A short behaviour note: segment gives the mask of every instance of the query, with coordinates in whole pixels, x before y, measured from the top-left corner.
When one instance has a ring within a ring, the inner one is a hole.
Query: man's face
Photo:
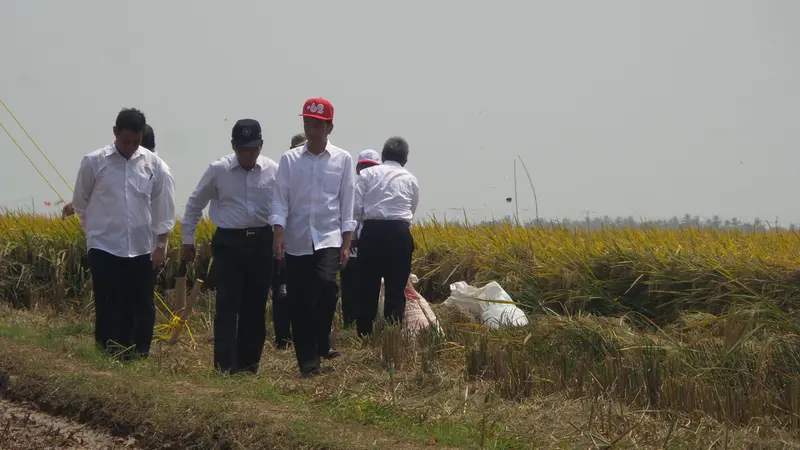
[[[319,142],[323,140],[326,140],[333,128],[333,123],[310,117],[303,117],[304,126],[304,130],[307,140],[310,141]]]
[[[114,126],[114,133],[116,137],[115,144],[119,152],[126,157],[132,156],[140,146],[142,139],[142,132],[135,133],[135,132],[125,129],[118,131]]]
[[[243,169],[249,170],[255,166],[258,156],[260,155],[261,147],[255,148],[234,148],[235,153],[239,164]]]

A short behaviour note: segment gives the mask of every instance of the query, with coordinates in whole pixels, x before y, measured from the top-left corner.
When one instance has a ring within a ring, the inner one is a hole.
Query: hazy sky
[[[157,148],[176,176],[179,211],[209,162],[229,152],[230,129],[237,118],[257,118],[265,129],[265,154],[277,161],[293,134],[302,131],[299,115],[304,99],[323,95],[335,105],[337,119],[331,141],[355,154],[366,148],[379,149],[392,134],[406,136],[412,148],[408,168],[418,176],[422,196],[419,215],[463,217],[462,206],[476,220],[510,213],[505,198],[513,195],[512,164],[517,154],[526,162],[536,188],[542,217],[583,217],[586,213],[658,218],[686,213],[799,222],[800,156],[800,4],[797,0],[533,1],[468,2],[463,0],[349,1],[312,0],[300,2],[180,0],[101,1],[3,0],[0,20],[0,95],[71,184],[82,156],[111,142],[114,118],[123,105],[141,108],[156,131]],[[0,174],[0,204],[18,207],[57,199],[1,129],[0,144],[4,162]],[[0,119],[44,170],[47,164],[2,108]],[[520,209],[532,218],[533,197],[523,171],[518,167]],[[45,172],[64,197],[72,194],[50,169]]]

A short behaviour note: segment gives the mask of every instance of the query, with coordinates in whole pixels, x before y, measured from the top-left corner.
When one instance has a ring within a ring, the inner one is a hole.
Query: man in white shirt
[[[357,180],[354,217],[363,224],[358,241],[359,254],[358,277],[361,300],[357,322],[358,333],[362,336],[371,334],[374,320],[376,316],[382,277],[385,291],[384,316],[390,322],[401,323],[404,313],[406,300],[404,290],[410,275],[414,243],[410,228],[419,200],[419,189],[416,177],[404,168],[408,158],[409,148],[407,143],[402,137],[392,137],[384,144],[382,152],[383,164],[363,170]]]
[[[149,124],[146,124],[142,135],[141,147],[151,151],[154,154],[160,157],[156,148],[154,130]],[[62,218],[65,218],[74,215],[75,211],[71,201],[62,208]],[[168,189],[170,196],[174,197],[174,180],[171,176],[167,181],[169,184],[164,187]],[[161,270],[161,266],[154,266],[153,270],[154,282],[155,283],[158,273]],[[154,234],[153,238],[154,248],[154,252],[159,243],[157,234]],[[165,252],[168,248],[167,242],[163,243]],[[168,165],[164,162],[168,169],[169,169]]]
[[[288,349],[291,345],[291,304],[288,298],[288,293],[286,285],[286,273],[284,261],[276,258],[274,268],[275,273],[273,278],[272,293],[272,315],[275,338],[275,347],[280,350]],[[306,138],[304,133],[298,133],[291,138],[289,150],[300,147],[306,143]]]
[[[292,305],[292,332],[295,350],[302,376],[312,376],[320,373],[320,358],[332,358],[340,355],[331,345],[330,334],[338,296],[336,276],[341,267],[345,265],[349,256],[351,234],[355,227],[352,215],[353,209],[355,172],[350,154],[329,142],[328,137],[333,129],[333,105],[322,97],[306,100],[301,114],[307,140],[306,144],[283,154],[279,164],[273,200],[273,214],[270,221],[275,229],[274,251],[276,258],[285,258],[289,301]]]
[[[358,306],[357,263],[357,245],[358,233],[361,227],[359,225],[353,234],[351,245],[351,250],[348,262],[340,273],[341,283],[342,316],[344,328],[350,328],[356,323]],[[380,157],[376,151],[371,149],[360,152],[356,168],[356,174],[359,175],[363,169],[380,164]]]
[[[118,115],[113,129],[115,137],[114,143],[84,156],[77,177],[72,204],[86,233],[88,255],[92,276],[96,314],[95,323],[95,340],[100,347],[113,354],[121,354],[127,358],[146,357],[149,353],[155,321],[152,268],[162,265],[166,257],[166,243],[175,222],[174,183],[170,169],[155,154],[140,146],[146,125],[144,114],[135,109],[123,109]]]
[[[211,244],[213,260],[212,271],[216,294],[214,329],[214,367],[225,375],[244,371],[257,373],[266,337],[266,306],[273,269],[272,245],[273,233],[268,221],[271,213],[271,202],[277,168],[277,163],[260,154],[263,144],[261,125],[254,119],[241,119],[233,126],[231,143],[234,152],[210,164],[187,202],[182,223],[184,259],[192,261],[196,256],[194,235],[204,208],[211,202],[209,215],[216,228]]]

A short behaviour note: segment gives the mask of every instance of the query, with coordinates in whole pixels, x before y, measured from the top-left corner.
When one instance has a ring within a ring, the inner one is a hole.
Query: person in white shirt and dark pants
[[[341,305],[342,317],[344,328],[349,328],[356,324],[357,317],[358,305],[357,262],[357,242],[360,224],[353,233],[350,256],[348,262],[342,270],[340,274],[341,284]],[[363,169],[380,164],[380,157],[376,151],[371,149],[360,152],[356,168],[357,177]]]
[[[276,162],[260,154],[263,144],[261,126],[255,119],[241,119],[233,126],[231,143],[234,152],[212,163],[207,169],[187,202],[182,223],[184,258],[193,261],[196,255],[194,236],[204,208],[211,202],[209,215],[216,228],[211,244],[213,260],[211,270],[216,292],[214,331],[214,367],[224,374],[243,372],[257,373],[266,337],[266,307],[273,269],[272,241],[273,233],[268,221],[271,211],[271,201],[277,167]]]
[[[136,109],[123,109],[118,115],[113,129],[115,137],[114,143],[84,156],[77,176],[72,205],[86,233],[88,256],[92,275],[96,315],[95,322],[95,340],[100,347],[112,354],[121,354],[126,358],[146,357],[149,353],[155,321],[153,268],[162,265],[166,258],[166,242],[175,223],[174,181],[167,165],[153,153],[140,145],[146,124],[145,115]]]
[[[275,231],[274,254],[279,258],[285,258],[289,301],[292,305],[291,328],[298,363],[302,376],[312,376],[320,373],[320,358],[333,358],[340,354],[331,346],[331,329],[338,298],[337,274],[349,257],[351,234],[355,227],[353,219],[354,183],[355,173],[352,158],[348,152],[330,143],[328,137],[333,129],[333,106],[326,99],[314,98],[305,102],[301,115],[307,140],[306,144],[282,154],[276,180],[271,221]]]
[[[382,152],[383,164],[363,170],[357,180],[354,217],[363,224],[358,241],[358,281],[361,298],[357,326],[359,335],[363,336],[372,334],[373,322],[376,316],[382,277],[384,281],[384,316],[389,322],[402,323],[406,300],[404,290],[410,275],[414,242],[410,228],[419,200],[419,189],[416,177],[404,168],[408,158],[409,146],[402,137],[392,137],[384,144]]]

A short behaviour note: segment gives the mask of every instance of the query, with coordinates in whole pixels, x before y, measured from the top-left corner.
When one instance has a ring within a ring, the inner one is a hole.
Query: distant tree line
[[[592,217],[588,216],[583,219],[565,219],[555,220],[549,219],[529,220],[519,223],[525,226],[560,226],[568,228],[598,229],[612,227],[643,228],[678,229],[691,228],[706,228],[761,232],[765,231],[778,230],[800,231],[800,226],[791,223],[788,227],[780,227],[774,222],[769,222],[756,218],[751,221],[743,221],[737,218],[723,219],[716,215],[706,218],[686,214],[680,218],[676,216],[666,219],[647,220],[634,218],[633,216],[624,217],[596,216]],[[478,224],[517,223],[512,216],[508,216],[499,220],[479,222]]]

